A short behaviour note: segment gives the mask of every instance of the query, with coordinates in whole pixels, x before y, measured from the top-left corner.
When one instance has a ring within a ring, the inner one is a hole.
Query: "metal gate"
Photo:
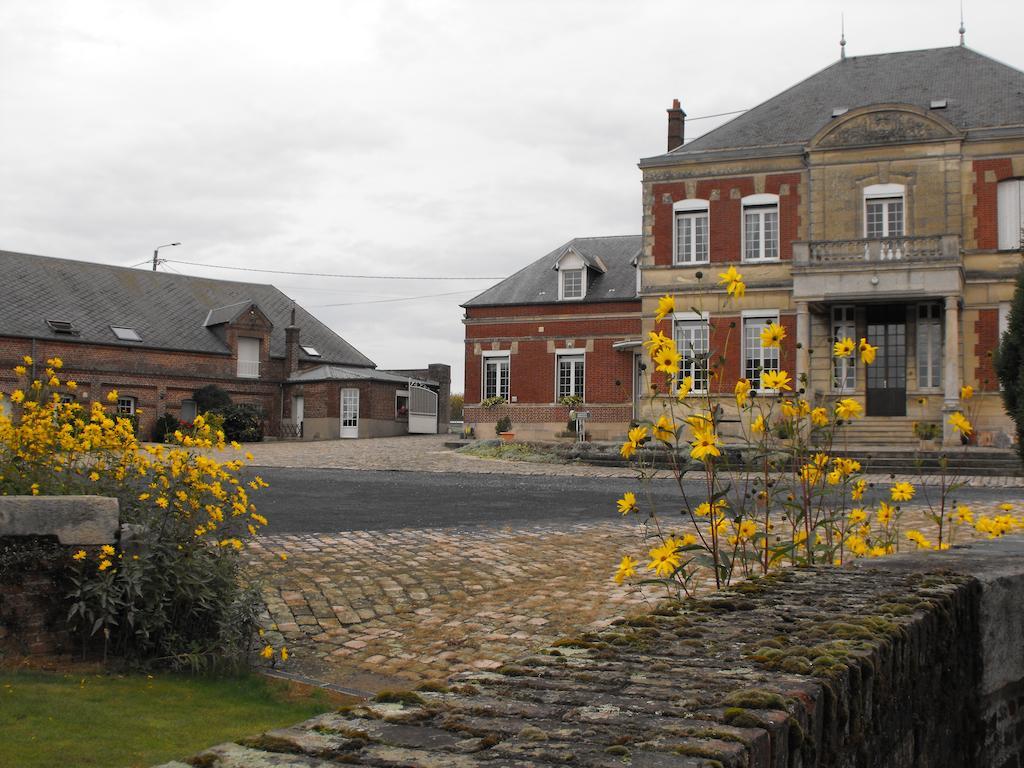
[[[437,393],[424,386],[410,383],[409,389],[408,424],[408,431],[412,434],[437,434],[438,397]]]

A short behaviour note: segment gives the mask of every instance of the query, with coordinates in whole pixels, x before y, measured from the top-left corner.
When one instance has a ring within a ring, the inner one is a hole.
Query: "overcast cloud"
[[[157,244],[183,242],[160,255],[206,265],[358,274],[504,277],[575,236],[640,233],[639,159],[665,150],[665,108],[678,96],[689,115],[688,139],[723,122],[693,118],[750,107],[838,59],[840,11],[845,11],[849,55],[938,47],[957,43],[959,0],[768,2],[441,1],[353,0],[131,2],[8,0],[0,10],[0,249],[130,266],[147,260]],[[384,368],[418,367],[434,361],[452,364],[454,391],[463,388],[461,303],[487,287],[490,282],[326,279],[232,271],[172,263],[166,267],[187,274],[276,284]],[[968,46],[1023,69],[1024,5],[1019,0],[967,1]],[[443,297],[371,304],[361,302],[455,292]]]

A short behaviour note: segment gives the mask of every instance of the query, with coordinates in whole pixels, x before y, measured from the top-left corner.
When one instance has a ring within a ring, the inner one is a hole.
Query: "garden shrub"
[[[510,432],[512,428],[512,423],[510,417],[506,415],[499,418],[496,423],[495,430],[496,434],[500,434],[504,432]]]
[[[262,441],[264,433],[263,426],[264,415],[262,409],[252,404],[245,403],[243,404],[235,404],[219,409],[216,414],[222,417],[222,427],[226,440],[241,442],[257,442]]]
[[[152,438],[154,442],[158,442],[165,443],[172,439],[175,432],[181,428],[182,424],[173,414],[165,413],[156,420]]]
[[[130,421],[112,412],[118,392],[108,393],[108,403],[59,402],[61,391],[75,391],[77,384],[59,380],[60,358],[48,359],[45,379],[28,382],[25,365],[14,368],[23,381],[10,396],[10,414],[0,414],[0,492],[4,495],[103,495],[117,498],[125,532],[119,544],[75,552],[68,561],[69,597],[67,622],[82,642],[133,662],[198,667],[241,664],[248,658],[253,645],[260,602],[257,589],[242,577],[241,550],[266,522],[249,499],[250,492],[267,485],[257,476],[245,484],[239,478],[243,460],[218,461],[209,450],[224,448],[224,436],[199,415],[189,431],[175,430],[172,445],[139,446]]]
[[[192,397],[196,405],[197,413],[205,413],[222,409],[232,404],[230,394],[220,387],[214,384],[209,384],[194,391]]]

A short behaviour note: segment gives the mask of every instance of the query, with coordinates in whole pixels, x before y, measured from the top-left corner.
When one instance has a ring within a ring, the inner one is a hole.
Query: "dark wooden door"
[[[866,367],[867,416],[906,416],[906,311],[904,305],[881,305],[867,307],[867,331],[866,336],[868,343],[878,348],[875,363]]]

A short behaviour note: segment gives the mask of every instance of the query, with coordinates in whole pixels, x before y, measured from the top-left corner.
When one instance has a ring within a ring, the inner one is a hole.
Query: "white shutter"
[[[1021,229],[1024,224],[1024,195],[1021,190],[1024,186],[1024,180],[1014,179],[999,183],[997,200],[998,222],[998,249],[1017,249],[1021,247]]]

